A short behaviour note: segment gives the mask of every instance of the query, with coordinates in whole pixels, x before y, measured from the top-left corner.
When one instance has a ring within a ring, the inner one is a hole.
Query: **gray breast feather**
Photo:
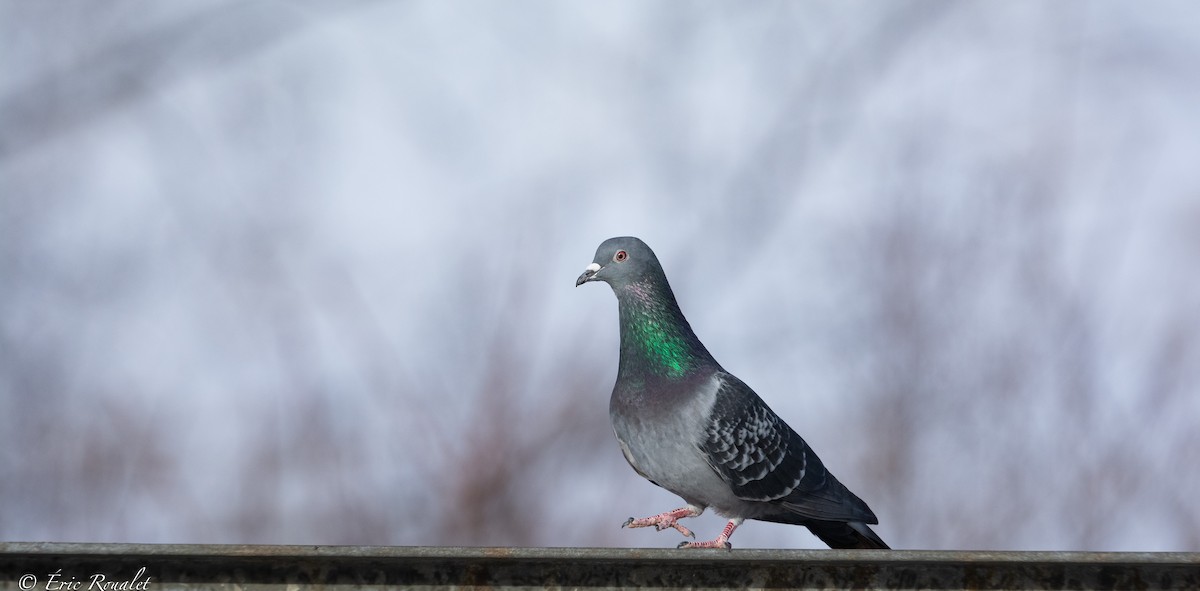
[[[710,495],[723,492],[725,497],[731,497],[723,483],[710,468],[704,455],[698,448],[703,438],[711,408],[720,384],[714,377],[709,377],[687,385],[686,396],[659,392],[659,396],[646,396],[641,390],[631,391],[616,388],[609,408],[614,432],[629,464],[643,477],[689,500],[718,500]]]

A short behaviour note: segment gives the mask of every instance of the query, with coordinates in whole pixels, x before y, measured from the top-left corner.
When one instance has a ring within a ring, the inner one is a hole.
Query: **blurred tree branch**
[[[182,78],[201,72],[225,67],[277,45],[325,19],[372,4],[376,0],[353,0],[345,2],[229,2],[209,7],[165,25],[109,40],[107,44],[77,56],[71,63],[60,65],[0,94],[0,163],[44,142],[51,141],[137,101]],[[39,4],[25,6],[25,19],[55,19],[57,13],[80,8],[60,3]]]

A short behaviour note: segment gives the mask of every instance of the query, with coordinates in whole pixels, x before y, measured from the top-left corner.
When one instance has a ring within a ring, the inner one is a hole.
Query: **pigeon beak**
[[[591,263],[586,267],[584,272],[578,277],[575,285],[578,287],[584,283],[593,280],[597,272],[603,268],[598,263]]]

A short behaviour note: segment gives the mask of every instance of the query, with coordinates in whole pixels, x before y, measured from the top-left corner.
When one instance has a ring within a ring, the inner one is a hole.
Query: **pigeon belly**
[[[690,504],[712,508],[725,515],[749,517],[762,511],[753,504],[737,498],[728,485],[707,461],[700,446],[708,428],[708,417],[721,383],[714,375],[698,384],[667,389],[651,394],[644,388],[616,388],[610,403],[610,416],[615,434],[625,458],[638,474],[681,497]]]

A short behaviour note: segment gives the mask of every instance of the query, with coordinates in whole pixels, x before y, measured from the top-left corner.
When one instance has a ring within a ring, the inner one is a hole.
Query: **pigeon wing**
[[[735,495],[744,500],[777,504],[788,511],[807,518],[823,520],[878,522],[868,507],[828,472],[819,458],[799,435],[772,411],[751,388],[731,374],[723,373],[719,376],[722,381],[708,421],[708,430],[701,447],[710,465],[730,486]]]

